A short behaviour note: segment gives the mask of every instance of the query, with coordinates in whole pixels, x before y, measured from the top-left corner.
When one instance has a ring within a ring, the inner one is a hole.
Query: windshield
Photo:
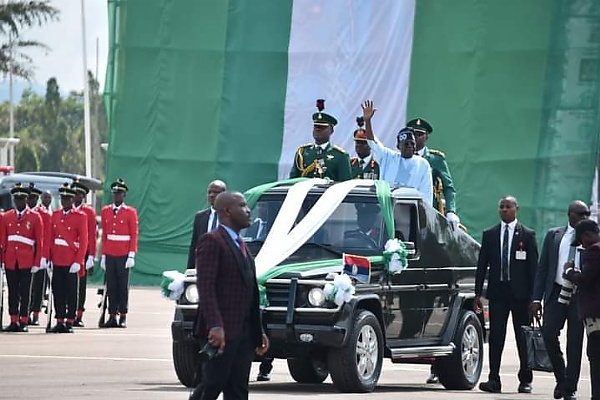
[[[380,207],[374,198],[355,196],[348,196],[305,244],[297,250],[288,262],[333,258],[339,257],[343,252],[368,255],[380,253],[384,241],[383,234],[384,230]],[[253,253],[257,254],[262,244],[267,237],[274,222],[281,208],[284,197],[280,195],[264,195],[252,209],[252,225],[240,233],[249,244]],[[304,201],[294,226],[299,223],[319,199],[317,195],[309,195]]]

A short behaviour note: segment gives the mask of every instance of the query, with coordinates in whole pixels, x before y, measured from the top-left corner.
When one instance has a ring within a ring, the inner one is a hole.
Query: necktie
[[[246,244],[240,236],[239,235],[236,239],[237,243],[239,244],[240,250],[242,254],[246,259],[248,255]]]
[[[114,214],[117,214],[118,210],[117,206],[116,208],[115,206],[113,209]]]
[[[504,229],[502,249],[501,266],[501,281],[509,281],[509,226],[510,225],[506,224]]]
[[[360,168],[364,168],[365,163],[364,159],[360,159],[359,162],[359,166]]]
[[[212,216],[212,220],[210,230],[211,231],[215,229],[216,229],[218,220],[217,214],[215,213],[213,213]]]
[[[322,151],[322,150],[321,146],[317,146],[316,149],[316,153],[317,155],[321,155]]]

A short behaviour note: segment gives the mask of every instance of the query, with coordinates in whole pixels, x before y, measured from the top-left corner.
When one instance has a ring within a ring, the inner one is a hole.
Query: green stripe
[[[550,18],[555,1],[543,0],[511,0],[499,2],[495,0],[465,0],[460,2],[424,1],[417,2],[408,106],[408,118],[420,116],[431,122],[435,129],[427,145],[445,152],[454,179],[457,196],[458,213],[471,234],[479,236],[483,228],[497,222],[496,204],[501,195],[512,194],[519,198],[520,208],[519,220],[531,225],[537,205],[534,200],[538,142],[543,133],[540,128],[543,114],[544,72],[546,68],[550,36]]]
[[[225,70],[225,78],[223,82],[223,95],[220,112],[218,174],[228,178],[227,183],[232,187],[243,190],[265,182],[276,180],[278,163],[282,146],[284,109],[287,83],[288,55],[292,7],[292,0],[263,0],[259,1],[229,0],[229,7]]]

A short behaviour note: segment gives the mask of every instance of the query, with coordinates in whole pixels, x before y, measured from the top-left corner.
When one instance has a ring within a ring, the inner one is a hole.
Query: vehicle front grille
[[[269,306],[282,307],[288,307],[289,291],[289,284],[267,283],[266,286],[266,292]]]

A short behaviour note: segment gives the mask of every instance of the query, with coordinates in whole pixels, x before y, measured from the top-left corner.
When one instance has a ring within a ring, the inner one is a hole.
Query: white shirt
[[[364,169],[367,167],[370,162],[372,158],[372,156],[370,153],[369,155],[361,159],[362,158],[358,157],[359,166],[360,165],[361,160],[363,164],[362,167]]]
[[[508,224],[508,265],[510,266],[511,252],[512,242],[517,222],[517,218],[515,220]],[[504,242],[504,232],[506,228],[507,224],[503,221],[501,221],[500,244],[500,260],[502,260],[502,250]],[[510,267],[509,270],[508,275],[510,281]]]
[[[316,150],[317,147],[320,147],[324,153],[326,151],[329,145],[329,142],[325,142],[327,143],[320,144],[320,145],[315,143],[314,145]]]
[[[404,158],[399,151],[393,150],[384,146],[376,137],[373,141],[369,140],[367,141],[372,151],[372,157],[379,163],[381,174],[380,179],[386,181],[393,186],[406,186],[416,188],[422,195],[424,201],[431,206],[433,199],[433,187],[431,167],[425,159],[417,155],[410,158]]]
[[[560,285],[564,285],[563,273],[563,269],[564,265],[569,259],[569,254],[572,242],[574,238],[574,228],[569,225],[562,238],[560,242],[559,247],[558,260],[556,268],[555,282]],[[579,262],[580,251],[576,250],[574,262],[575,262],[575,268],[578,268]]]
[[[215,209],[211,207],[211,214],[210,212],[207,228],[207,232],[210,232],[213,223],[213,219],[217,218],[215,229],[219,226],[219,223],[217,215]]]

